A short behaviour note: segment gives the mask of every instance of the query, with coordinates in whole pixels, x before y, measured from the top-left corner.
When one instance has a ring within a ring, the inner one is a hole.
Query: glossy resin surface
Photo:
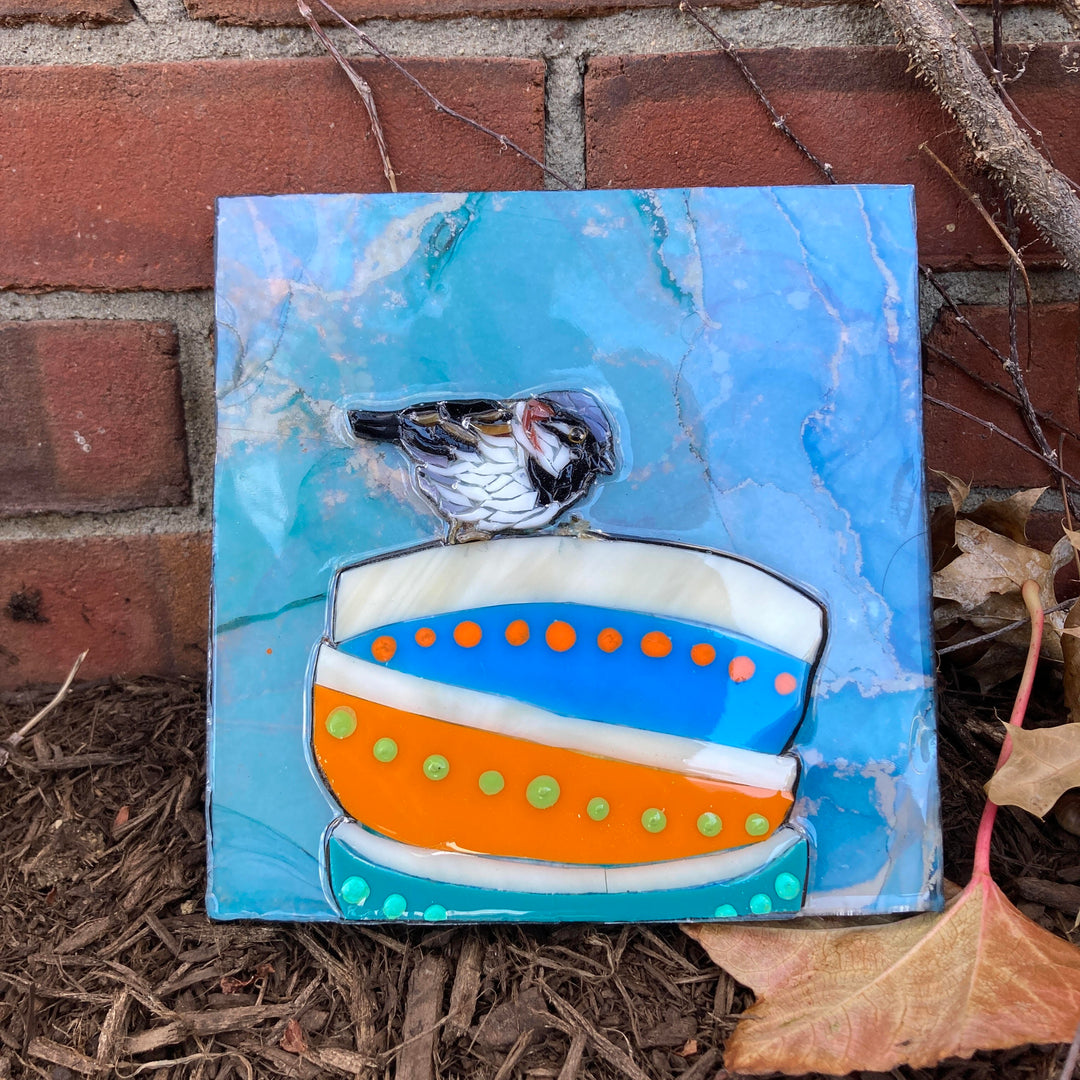
[[[708,919],[918,910],[940,904],[940,851],[931,682],[913,221],[910,188],[830,188],[229,198],[218,202],[217,281],[218,415],[210,763],[210,912],[218,918],[464,920]]]

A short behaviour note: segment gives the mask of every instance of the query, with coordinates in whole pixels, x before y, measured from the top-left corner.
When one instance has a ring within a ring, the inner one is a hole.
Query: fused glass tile
[[[210,766],[210,913],[219,918],[445,921],[751,919],[932,909],[941,902],[912,192],[903,186],[764,189],[246,197],[219,200],[217,237],[217,442]]]

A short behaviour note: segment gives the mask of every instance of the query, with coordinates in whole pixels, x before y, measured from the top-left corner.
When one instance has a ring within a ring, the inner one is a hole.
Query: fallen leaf
[[[233,976],[225,975],[220,980],[220,989],[222,993],[228,995],[237,993],[254,982],[254,978],[250,978],[246,980],[241,980]]]
[[[676,1052],[681,1057],[687,1058],[698,1053],[699,1047],[695,1038],[690,1038],[681,1049]]]
[[[130,815],[130,807],[126,805],[120,807],[114,819],[113,828],[115,830],[123,826],[128,822]]]
[[[1059,726],[1039,729],[1011,728],[1012,752],[986,785],[987,796],[996,804],[1018,806],[1040,817],[1050,811],[1063,793],[1074,787],[1080,787],[1080,725],[1068,723]]]
[[[930,470],[944,480],[951,502],[954,515],[958,515],[963,505],[970,493],[970,485],[950,474],[937,470]]]
[[[1032,509],[1047,488],[1041,488],[1023,490],[1003,500],[985,499],[967,518],[993,531],[1022,544],[1026,543],[1026,526]]]
[[[1080,723],[1080,603],[1075,603],[1064,621],[1061,641],[1064,667],[1063,671],[1064,697],[1069,719],[1073,723]]]
[[[289,1018],[279,1045],[285,1051],[295,1054],[304,1054],[308,1048],[303,1031],[298,1021],[294,1018]]]
[[[1060,797],[1053,809],[1054,818],[1062,828],[1075,836],[1080,836],[1080,790],[1072,789]]]
[[[821,930],[793,929],[756,924],[712,924],[686,928],[720,966],[755,992],[757,1000],[740,1021],[725,1051],[725,1066],[737,1073],[846,1073],[856,1070],[888,1071],[902,1064],[926,1068],[949,1056],[968,1057],[977,1050],[1006,1048],[1027,1043],[1070,1042],[1080,1020],[1080,950],[1029,921],[1004,896],[988,875],[978,875],[942,912],[918,915],[887,925]]]

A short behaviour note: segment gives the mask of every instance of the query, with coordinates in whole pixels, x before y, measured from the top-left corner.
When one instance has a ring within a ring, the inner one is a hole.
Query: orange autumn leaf
[[[856,1070],[888,1071],[902,1064],[923,1068],[951,1056],[967,1057],[979,1049],[1000,1049],[1027,1043],[1069,1042],[1080,1022],[1080,950],[1029,921],[1006,898],[987,874],[980,874],[940,913],[921,914],[892,924],[819,930],[748,924],[717,924],[687,928],[717,963],[758,997],[739,1023],[725,1050],[725,1066],[736,1073],[846,1073]]]

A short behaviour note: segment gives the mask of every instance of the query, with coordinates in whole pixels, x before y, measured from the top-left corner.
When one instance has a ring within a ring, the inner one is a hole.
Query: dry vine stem
[[[1080,201],[1067,179],[1045,160],[1022,130],[969,51],[958,42],[955,28],[931,0],[881,0],[881,5],[918,70],[925,76],[948,111],[954,116],[979,159],[1005,183],[1007,189],[1031,217],[1045,238],[1056,248],[1070,266],[1080,270]]]

